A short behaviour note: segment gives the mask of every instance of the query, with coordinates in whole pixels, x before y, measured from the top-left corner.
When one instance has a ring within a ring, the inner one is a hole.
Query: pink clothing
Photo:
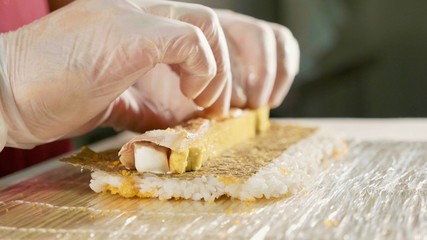
[[[49,10],[47,0],[0,0],[0,33],[5,32],[16,30],[18,28],[48,14]]]

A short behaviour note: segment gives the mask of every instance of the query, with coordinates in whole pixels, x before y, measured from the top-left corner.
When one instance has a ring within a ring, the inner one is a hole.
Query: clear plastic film
[[[214,202],[182,201],[170,201],[127,199],[108,194],[95,194],[89,189],[90,174],[70,166],[65,166],[20,183],[0,192],[0,239],[30,238],[87,239],[135,239],[139,238],[160,239],[216,239],[220,238],[237,239],[284,239],[424,239],[427,234],[427,142],[363,142],[349,141],[349,155],[339,160],[327,170],[312,179],[310,187],[288,198],[250,202],[244,202],[222,198]]]
[[[2,151],[2,150],[6,144],[7,136],[7,128],[5,120],[3,116],[3,101],[1,97],[0,98],[0,151]],[[4,59],[5,53],[4,55],[3,40],[1,34],[0,35],[0,93],[1,93],[5,90],[2,90],[4,84],[3,84],[6,80],[6,76],[4,63]]]
[[[6,144],[9,147],[24,148],[28,149],[33,147],[39,143],[44,143],[49,141],[47,140],[42,140],[32,134],[24,122],[22,117],[15,102],[12,87],[13,83],[11,82],[7,71],[6,60],[7,53],[5,47],[4,35],[0,35],[0,152]],[[48,139],[52,141],[56,139]]]

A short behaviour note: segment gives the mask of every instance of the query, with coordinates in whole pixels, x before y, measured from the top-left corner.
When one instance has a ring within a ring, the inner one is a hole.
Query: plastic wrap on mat
[[[89,172],[82,173],[71,166],[66,166],[21,183],[0,192],[0,239],[40,238],[77,239],[135,239],[139,238],[160,239],[216,239],[220,238],[237,239],[276,239],[425,239],[427,235],[427,143],[407,142],[351,142],[349,155],[315,178],[308,188],[289,198],[251,202],[242,202],[225,198],[212,202],[176,201],[161,201],[154,199],[127,199],[107,194],[95,194],[88,188]]]

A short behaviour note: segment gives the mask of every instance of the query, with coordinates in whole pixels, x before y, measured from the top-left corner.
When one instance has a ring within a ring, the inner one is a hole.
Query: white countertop
[[[371,119],[339,118],[315,118],[311,119],[285,119],[279,121],[289,122],[293,122],[301,124],[305,124],[330,129],[340,134],[346,138],[366,140],[385,140],[408,141],[427,141],[427,118],[387,118],[381,119],[379,118]]]

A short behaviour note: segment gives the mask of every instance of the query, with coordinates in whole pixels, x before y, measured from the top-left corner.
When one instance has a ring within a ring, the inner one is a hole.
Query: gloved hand
[[[227,10],[216,10],[217,14],[219,18],[225,34],[230,53],[233,81],[231,105],[235,107],[244,107],[255,108],[268,105],[273,108],[279,106],[284,99],[295,77],[299,70],[299,59],[300,55],[298,43],[289,30],[281,25],[267,22]]]
[[[152,122],[156,124],[148,127],[149,128],[163,128],[181,123],[185,120],[189,119],[201,114],[205,115],[207,111],[198,106],[192,101],[184,96],[181,91],[176,91],[179,87],[180,81],[180,77],[168,64],[157,64],[156,66],[136,82],[132,88],[133,96],[142,100],[139,101],[144,103],[146,109],[152,112],[160,112],[163,114],[151,115],[158,120]],[[130,118],[123,118],[124,114],[113,114],[116,118],[114,122],[119,123],[123,126],[127,126],[126,120]],[[230,81],[227,90],[222,93],[228,95],[226,99],[228,104],[230,104],[231,91],[231,83]],[[156,95],[167,96],[160,98]],[[122,102],[126,101],[124,98]]]
[[[149,103],[131,86],[159,63],[165,63],[180,76],[179,86],[184,96],[200,107],[209,107],[214,114],[227,114],[231,91],[230,82],[231,78],[228,52],[222,29],[214,12],[210,9],[199,5],[153,0],[81,0],[73,3],[39,20],[16,31],[0,35],[0,128],[7,129],[7,146],[24,148],[51,141],[66,136],[74,136],[91,130],[102,123],[115,127],[142,131],[153,126],[162,114],[161,109],[148,108]],[[170,96],[151,94],[155,98],[169,98]]]
[[[179,124],[183,121],[194,117],[200,114],[206,115],[210,113],[198,106],[191,100],[184,95],[181,91],[177,91],[181,82],[180,77],[168,64],[158,64],[145,74],[131,87],[110,105],[112,112],[103,125],[112,126],[117,130],[126,129],[161,129]],[[221,99],[225,99],[226,103],[230,104],[231,88],[231,82],[228,82],[227,88],[222,92],[229,97],[221,97]],[[143,121],[147,119],[150,121]]]
[[[299,68],[299,50],[298,43],[288,29],[280,25],[266,22],[226,10],[217,10],[220,21],[225,32],[232,62],[233,84],[232,107],[255,108],[268,105],[273,108],[281,104],[288,91]],[[136,83],[135,88],[144,102],[148,105],[147,109],[162,109],[163,114],[159,118],[157,123],[178,123],[195,115],[200,110],[192,102],[187,100],[181,92],[170,90],[178,85],[180,80],[178,75],[166,65],[159,64]],[[163,94],[172,97],[168,98],[156,98],[154,94]],[[124,118],[122,125],[127,125]],[[171,88],[167,88],[169,84]],[[162,89],[157,91],[154,89]]]

